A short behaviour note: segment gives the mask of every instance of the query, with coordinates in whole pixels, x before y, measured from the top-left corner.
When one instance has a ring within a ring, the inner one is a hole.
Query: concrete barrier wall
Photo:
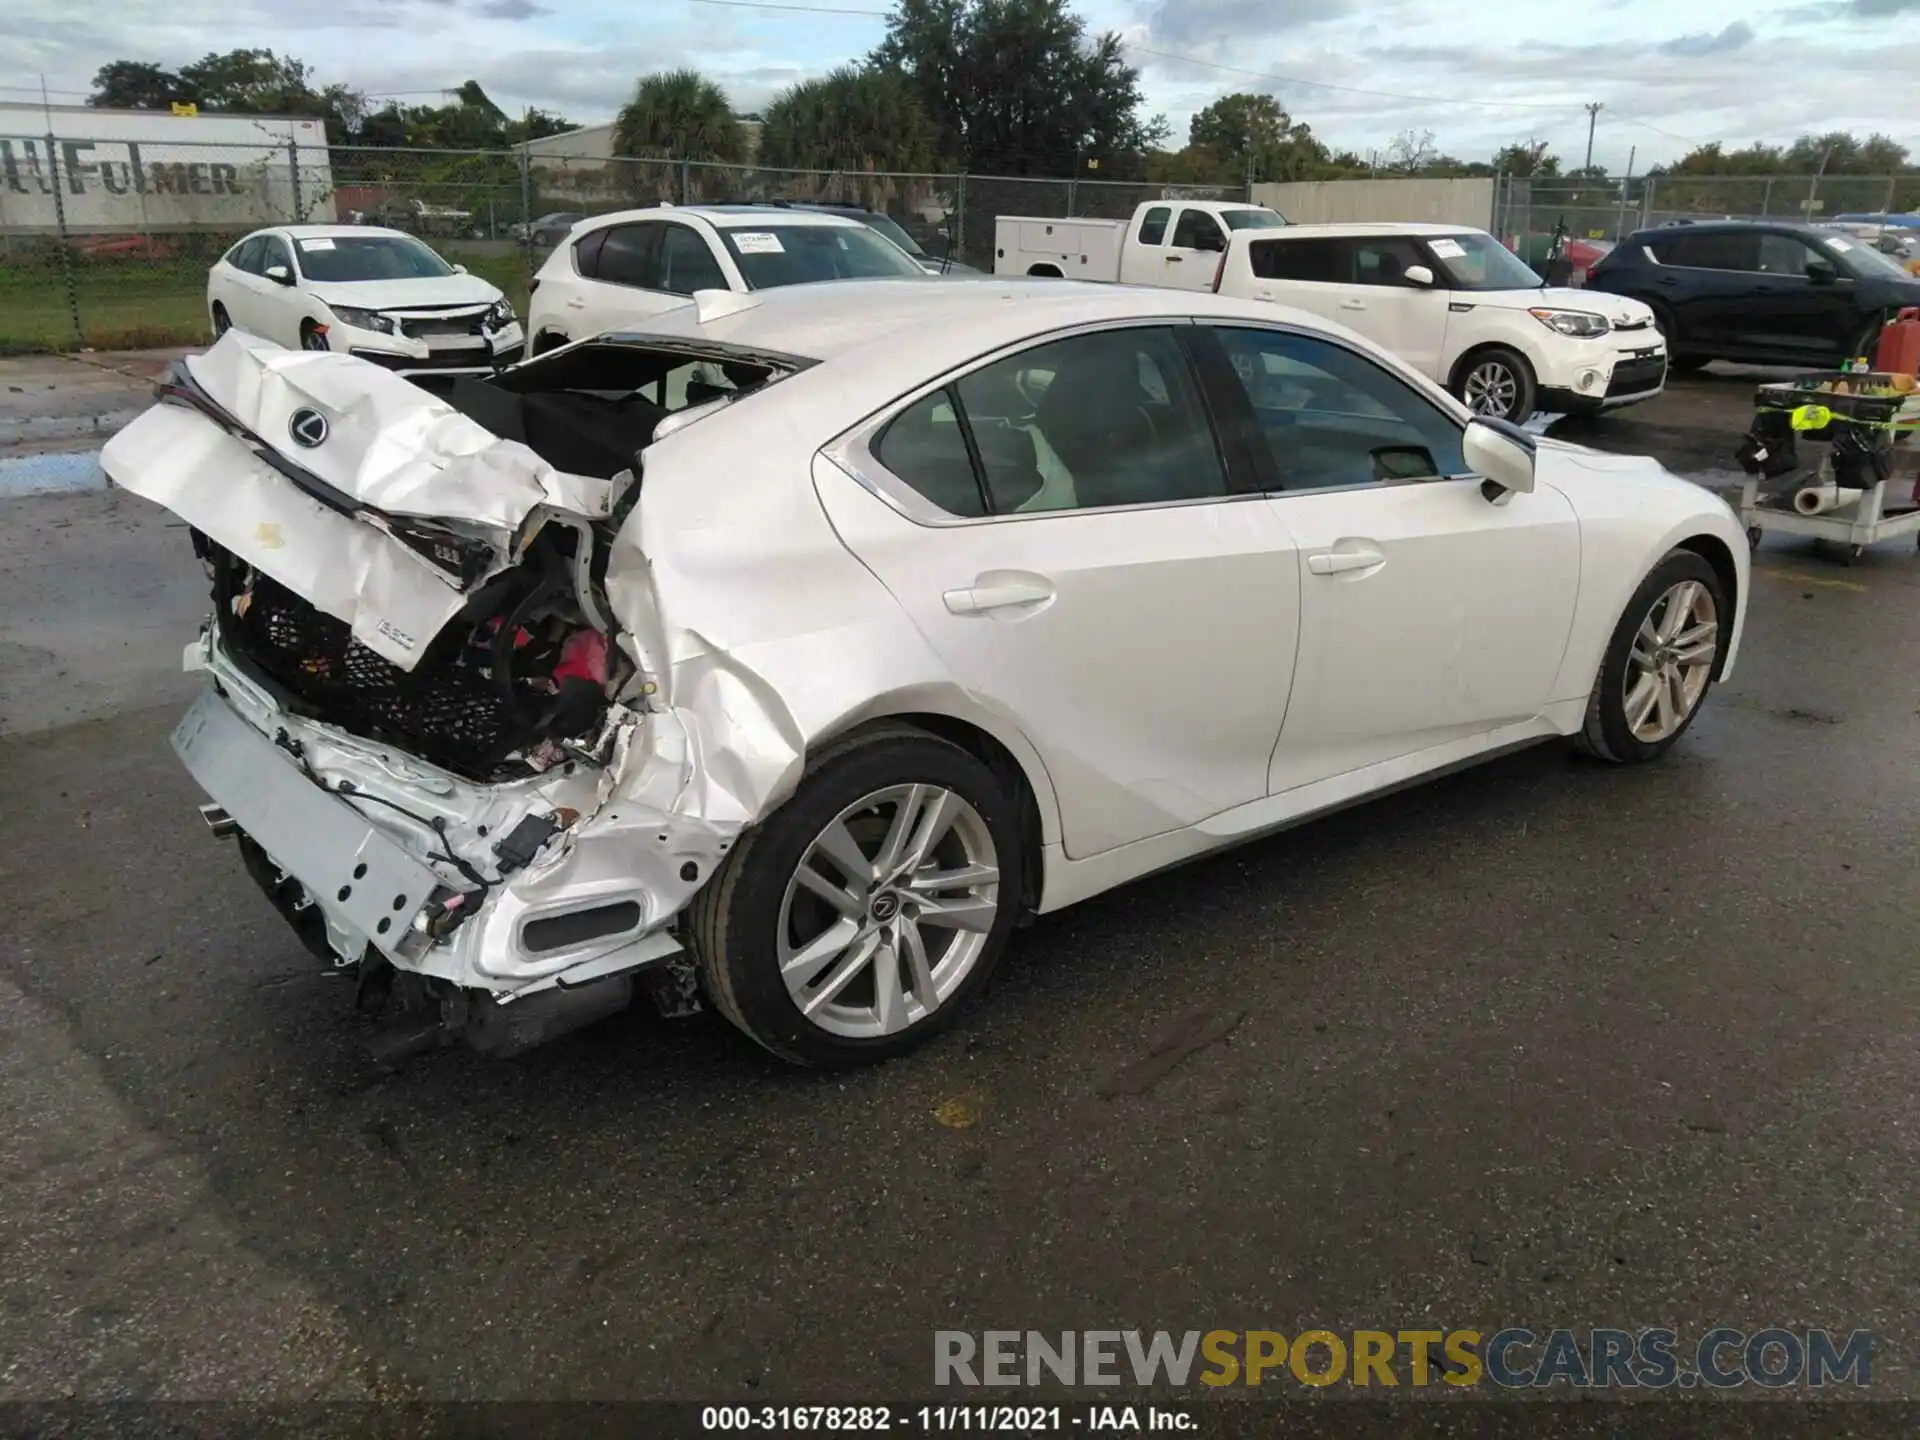
[[[1459,178],[1455,179],[1383,179],[1256,184],[1252,189],[1253,202],[1273,208],[1295,224],[1358,221],[1448,223],[1487,229],[1492,221],[1495,182],[1490,178]]]

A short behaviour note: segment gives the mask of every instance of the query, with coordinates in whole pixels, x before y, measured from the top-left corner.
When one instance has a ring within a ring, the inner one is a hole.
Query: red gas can
[[[1884,327],[1879,340],[1874,368],[1881,372],[1912,375],[1920,372],[1920,306],[1900,309],[1895,319]]]

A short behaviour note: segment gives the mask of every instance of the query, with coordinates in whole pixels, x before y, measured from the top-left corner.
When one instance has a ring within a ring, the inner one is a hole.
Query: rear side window
[[[1138,236],[1138,244],[1159,246],[1164,242],[1167,227],[1171,214],[1171,207],[1159,206],[1151,209],[1143,216]]]
[[[978,519],[987,511],[950,391],[942,389],[916,403],[889,423],[874,447],[875,457],[893,474],[934,505],[954,516]]]
[[[662,225],[643,223],[610,228],[599,253],[594,278],[605,282],[646,289],[661,289],[658,261],[658,242]]]
[[[1345,242],[1335,239],[1280,239],[1253,241],[1249,246],[1249,260],[1257,278],[1325,283],[1347,283],[1352,273]]]
[[[1654,238],[1648,246],[1662,265],[1737,271],[1755,271],[1759,270],[1760,238],[1758,232],[1705,232],[1676,229],[1676,234]]]
[[[609,231],[605,227],[589,233],[574,244],[574,262],[577,273],[585,278],[596,278],[598,260]]]

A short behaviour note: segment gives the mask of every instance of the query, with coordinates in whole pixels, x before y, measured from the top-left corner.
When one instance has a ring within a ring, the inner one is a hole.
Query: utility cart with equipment
[[[1920,432],[1920,398],[1913,374],[1862,370],[1806,375],[1757,387],[1754,422],[1737,455],[1746,476],[1739,509],[1751,545],[1757,547],[1765,531],[1808,536],[1833,542],[1848,565],[1859,558],[1866,546],[1901,535],[1920,535],[1920,497],[1895,489],[1895,463],[1909,437]]]

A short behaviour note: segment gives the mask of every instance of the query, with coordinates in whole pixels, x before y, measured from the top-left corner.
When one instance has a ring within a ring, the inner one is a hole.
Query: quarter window
[[[1285,332],[1219,327],[1213,329],[1243,389],[1280,490],[1309,490],[1433,478],[1466,473],[1458,424],[1401,380],[1350,350],[1320,339]]]
[[[984,496],[971,460],[950,391],[942,389],[916,403],[890,422],[875,445],[875,456],[886,469],[940,509],[960,517],[980,517],[987,513]]]
[[[1170,207],[1160,206],[1151,209],[1143,216],[1138,237],[1138,244],[1160,246],[1164,241],[1171,212]]]

